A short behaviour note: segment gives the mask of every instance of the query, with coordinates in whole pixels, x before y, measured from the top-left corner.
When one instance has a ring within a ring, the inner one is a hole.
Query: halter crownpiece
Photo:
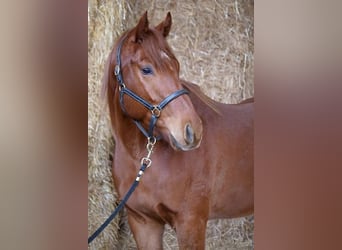
[[[145,137],[150,138],[154,138],[153,131],[158,119],[159,118],[164,107],[173,100],[180,96],[184,94],[189,94],[188,90],[182,89],[175,91],[165,98],[158,104],[154,105],[150,103],[126,87],[125,82],[124,84],[123,77],[121,71],[121,49],[124,42],[126,38],[125,36],[120,42],[117,48],[116,60],[117,64],[115,67],[114,71],[118,84],[119,84],[120,98],[119,98],[121,109],[127,114],[124,103],[124,98],[122,97],[126,94],[136,101],[138,102],[151,111],[152,116],[150,122],[148,131],[144,128],[140,121],[133,119],[135,123],[139,130],[143,133]]]

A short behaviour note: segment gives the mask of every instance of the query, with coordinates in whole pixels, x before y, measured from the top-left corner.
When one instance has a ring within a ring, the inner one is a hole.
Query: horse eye
[[[153,72],[151,68],[149,67],[144,67],[146,68],[142,68],[141,70],[144,75],[149,75],[153,74]]]

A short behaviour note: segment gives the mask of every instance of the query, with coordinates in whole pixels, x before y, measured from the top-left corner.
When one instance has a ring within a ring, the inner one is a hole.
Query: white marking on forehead
[[[170,58],[165,52],[161,50],[161,52],[160,53],[162,58],[165,58],[170,60]]]

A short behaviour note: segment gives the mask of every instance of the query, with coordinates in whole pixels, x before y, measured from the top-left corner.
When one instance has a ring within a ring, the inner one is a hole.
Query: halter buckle
[[[161,113],[161,109],[157,106],[155,105],[151,111],[152,115],[153,115],[158,118],[159,117]]]

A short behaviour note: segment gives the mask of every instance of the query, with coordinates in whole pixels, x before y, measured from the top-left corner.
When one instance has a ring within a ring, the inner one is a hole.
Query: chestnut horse
[[[206,226],[208,219],[240,217],[251,214],[254,208],[253,197],[253,121],[254,105],[252,99],[233,105],[218,103],[205,96],[197,86],[179,78],[179,64],[166,41],[171,27],[171,16],[169,12],[164,21],[155,27],[149,27],[146,12],[136,26],[119,38],[108,59],[104,79],[104,87],[107,97],[115,145],[113,164],[113,174],[115,186],[121,198],[125,195],[134,180],[139,169],[141,159],[146,155],[146,137],[157,138],[151,157],[152,165],[146,171],[139,185],[126,204],[129,224],[138,248],[148,250],[162,249],[162,239],[165,223],[169,224],[175,231],[180,249],[204,249]]]

